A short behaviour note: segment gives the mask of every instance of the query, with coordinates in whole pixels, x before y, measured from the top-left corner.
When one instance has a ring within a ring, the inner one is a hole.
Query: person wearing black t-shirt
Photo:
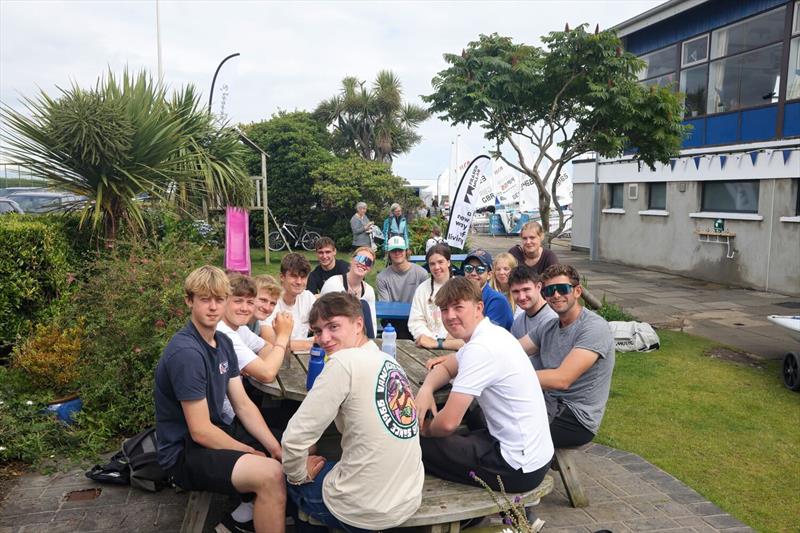
[[[318,258],[319,264],[309,275],[307,283],[307,289],[313,294],[319,294],[323,286],[328,279],[336,275],[345,275],[349,272],[350,265],[347,261],[336,259],[337,250],[334,241],[328,237],[321,237],[316,241],[315,250]]]

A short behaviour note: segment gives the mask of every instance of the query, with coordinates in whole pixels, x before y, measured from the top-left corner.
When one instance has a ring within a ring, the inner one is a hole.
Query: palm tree
[[[342,87],[338,94],[320,103],[315,111],[315,116],[333,128],[335,146],[346,152],[354,152],[365,159],[383,162],[391,165],[394,157],[407,152],[422,139],[414,130],[431,115],[426,109],[420,106],[403,102],[400,78],[390,71],[384,70],[379,72],[371,88],[367,88],[365,82],[353,77],[345,77],[342,81]]]
[[[126,69],[119,81],[111,72],[91,89],[83,89],[74,84],[54,99],[43,91],[35,98],[25,98],[23,102],[27,113],[17,111],[4,104],[0,105],[0,117],[8,126],[2,133],[8,154],[13,161],[48,179],[52,186],[86,197],[88,201],[76,207],[81,210],[81,224],[90,223],[96,233],[113,240],[124,225],[135,233],[144,228],[142,196],[174,201],[176,191],[184,191],[184,209],[194,200],[212,195],[227,203],[241,205],[242,199],[249,199],[250,183],[241,162],[242,148],[233,129],[214,127],[214,118],[199,104],[199,96],[191,85],[182,88],[167,98],[165,89],[144,72],[131,76]]]

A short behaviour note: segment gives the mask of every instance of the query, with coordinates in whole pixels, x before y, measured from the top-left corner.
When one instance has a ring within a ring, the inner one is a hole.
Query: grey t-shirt
[[[557,319],[558,315],[545,303],[537,312],[530,316],[525,312],[520,313],[515,318],[510,331],[516,339],[520,339],[538,327],[541,323],[546,322],[552,319]]]
[[[378,295],[378,301],[411,302],[417,287],[422,283],[428,280],[428,274],[423,268],[418,265],[411,263],[411,268],[402,273],[399,273],[391,267],[386,268],[377,275]]]
[[[590,310],[583,308],[577,320],[568,326],[561,329],[559,320],[541,323],[529,333],[530,340],[539,347],[539,352],[531,359],[535,370],[558,368],[572,349],[581,347],[599,354],[597,361],[566,390],[553,390],[545,392],[567,405],[581,424],[593,433],[597,433],[603,416],[609,393],[615,359],[614,340],[610,327],[604,319]]]

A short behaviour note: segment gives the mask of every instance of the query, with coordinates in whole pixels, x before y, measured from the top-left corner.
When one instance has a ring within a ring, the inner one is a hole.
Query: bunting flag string
[[[790,149],[783,149],[782,152],[784,165],[786,165],[791,154],[792,150]]]
[[[696,156],[693,158],[697,170],[699,170],[700,160],[703,158],[700,156]]]
[[[673,159],[675,158],[671,159],[670,160],[670,165],[671,171],[674,171],[676,163],[677,163],[677,159]],[[786,157],[784,154],[784,159],[785,161]]]
[[[750,157],[752,165],[755,166],[760,153],[759,151],[754,151],[756,152],[749,152]]]
[[[725,165],[727,161],[728,157],[727,155],[721,155],[719,156],[720,162],[720,168],[723,169],[725,168]]]

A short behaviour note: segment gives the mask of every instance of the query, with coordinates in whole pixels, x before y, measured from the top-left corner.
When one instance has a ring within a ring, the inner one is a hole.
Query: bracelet
[[[437,349],[443,349],[444,338],[437,338]]]

